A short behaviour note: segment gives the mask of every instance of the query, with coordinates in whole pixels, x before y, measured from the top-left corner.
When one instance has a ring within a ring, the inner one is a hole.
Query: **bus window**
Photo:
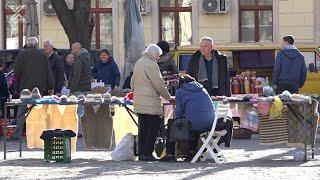
[[[310,72],[310,71],[314,72],[315,70],[316,61],[315,63],[316,57],[316,53],[314,52],[301,52],[304,56],[305,60],[305,64],[307,68],[308,71]]]

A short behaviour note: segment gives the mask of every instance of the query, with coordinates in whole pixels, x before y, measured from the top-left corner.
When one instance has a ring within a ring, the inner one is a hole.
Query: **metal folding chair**
[[[227,130],[216,131],[215,129],[217,124],[218,119],[224,118],[223,119],[223,121],[226,121],[228,112],[230,105],[219,104],[217,109],[216,109],[214,122],[213,122],[211,130],[207,132],[200,134],[200,138],[203,143],[203,144],[194,157],[191,162],[191,163],[195,163],[202,156],[201,160],[205,160],[209,158],[210,155],[217,164],[221,164],[228,161],[227,160],[222,151],[218,145],[219,139],[227,133]],[[207,152],[204,152],[206,148]]]

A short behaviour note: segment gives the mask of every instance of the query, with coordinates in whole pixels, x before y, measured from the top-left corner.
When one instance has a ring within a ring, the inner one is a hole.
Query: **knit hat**
[[[28,100],[32,98],[31,92],[27,89],[24,89],[21,91],[20,98],[22,101]]]
[[[162,52],[163,51],[162,55],[164,55],[168,53],[169,51],[170,53],[170,47],[168,42],[164,41],[161,41],[156,44],[161,48]]]
[[[31,92],[32,98],[35,99],[40,99],[41,97],[39,89],[37,87],[33,88],[33,90]]]
[[[82,94],[80,94],[77,98],[78,102],[80,103],[84,103],[86,99],[84,95]]]

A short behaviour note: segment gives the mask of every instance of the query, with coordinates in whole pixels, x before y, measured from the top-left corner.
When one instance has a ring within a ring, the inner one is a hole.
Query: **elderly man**
[[[82,48],[82,45],[78,42],[77,42],[73,44],[71,48],[74,55],[74,62],[72,66],[72,73],[71,78],[69,82],[69,87],[71,91],[71,93],[75,93],[78,94],[81,92],[85,92],[90,91],[91,87],[92,74],[91,73],[91,66],[90,55],[88,51],[86,49]]]
[[[54,92],[54,86],[55,84],[50,65],[48,57],[46,56],[44,52],[37,48],[38,44],[38,39],[35,37],[31,37],[27,39],[27,48],[21,52],[19,54],[16,58],[14,66],[14,75],[18,77],[19,83],[20,91],[23,89],[27,89],[31,90],[36,87],[40,90],[41,95],[52,95]],[[23,116],[17,119],[17,126],[14,133],[12,137],[14,139],[19,139],[19,133],[25,122],[25,117]],[[21,114],[26,111],[26,106],[19,106],[18,110],[18,114]]]
[[[54,94],[60,95],[62,89],[64,84],[64,64],[63,60],[55,51],[53,46],[53,42],[50,40],[46,40],[43,45],[45,54],[49,59],[50,65],[53,75],[55,82]]]
[[[187,70],[187,74],[193,77],[202,84],[211,96],[231,96],[230,85],[230,80],[228,67],[227,60],[226,56],[221,53],[213,48],[213,42],[212,38],[208,37],[203,37],[200,41],[200,47],[198,51],[193,54],[189,62]]]

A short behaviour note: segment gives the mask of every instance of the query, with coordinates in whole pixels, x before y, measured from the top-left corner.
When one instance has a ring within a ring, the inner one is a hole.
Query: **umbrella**
[[[38,37],[39,35],[39,23],[37,9],[37,2],[34,0],[28,0],[26,4],[26,12],[25,16],[26,24],[25,33],[26,39],[30,37]]]
[[[133,72],[133,69],[136,62],[141,56],[142,52],[145,50],[145,46],[144,29],[141,15],[138,7],[136,3],[136,0],[126,0],[125,5],[125,11],[124,32],[124,37],[125,59],[125,64],[123,74],[122,83],[123,85],[124,79],[129,76],[130,72]]]

